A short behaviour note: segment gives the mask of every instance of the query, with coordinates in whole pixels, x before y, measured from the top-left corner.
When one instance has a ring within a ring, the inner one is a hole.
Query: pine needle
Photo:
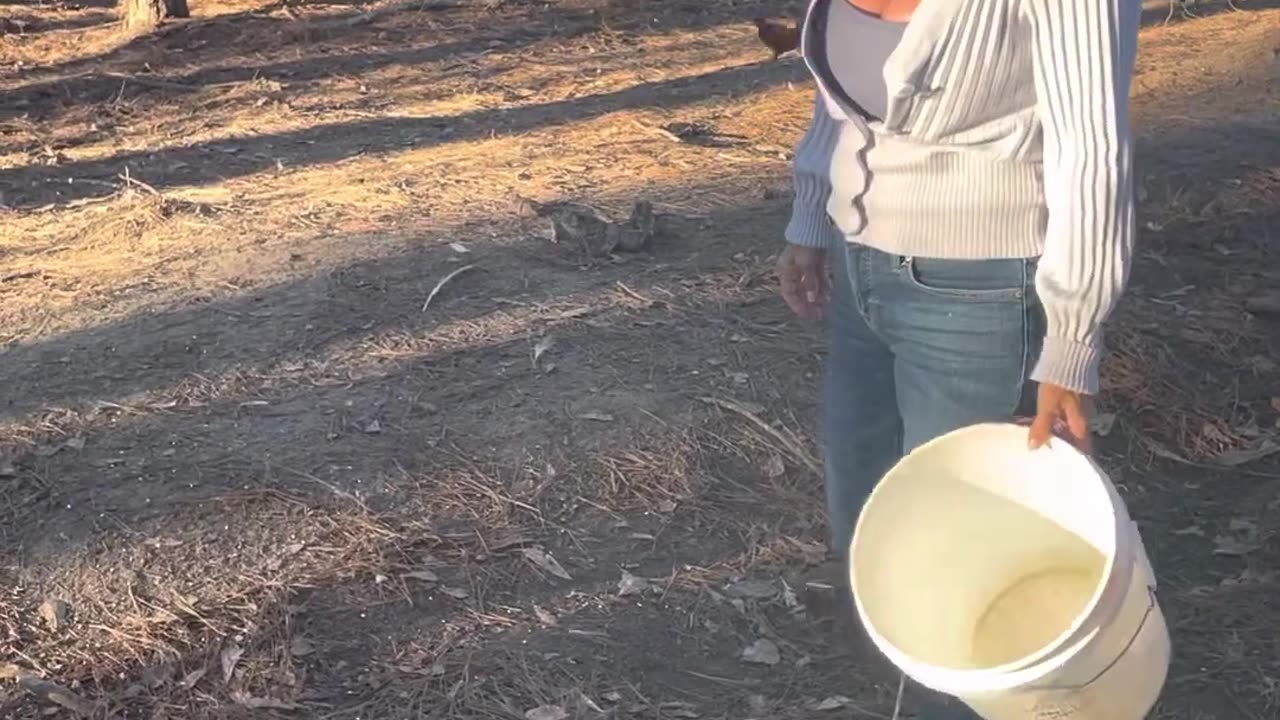
[[[456,277],[465,272],[475,269],[478,265],[470,264],[458,268],[441,279],[430,292],[423,305],[421,311],[426,312],[435,297],[446,284]]]

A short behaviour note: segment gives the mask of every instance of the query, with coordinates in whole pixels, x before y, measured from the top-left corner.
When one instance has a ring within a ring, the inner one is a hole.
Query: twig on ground
[[[203,89],[204,86],[198,86],[172,82],[150,78],[143,76],[114,72],[107,72],[102,75],[110,78],[120,80],[125,83],[132,82],[136,84],[161,89],[177,90],[189,92]]]
[[[154,187],[149,184],[132,177],[126,165],[125,171],[117,176],[128,186],[134,186],[146,191],[155,196],[162,197],[160,192]]]
[[[904,672],[900,677],[899,683],[896,695],[894,710],[892,714],[892,720],[899,720],[901,713],[906,681],[906,676]]]
[[[818,475],[823,475],[822,466],[807,448],[789,431],[785,432],[774,427],[763,419],[756,413],[737,401],[721,398],[701,397],[702,402],[719,407],[739,415],[753,424],[780,442],[789,453],[798,461],[805,465],[809,470]]]
[[[652,133],[658,135],[676,143],[683,143],[684,141],[676,134],[664,128],[646,124],[637,120],[631,120],[632,124],[640,130]]]
[[[647,306],[653,305],[656,301],[646,297],[637,292],[626,285],[621,281],[617,281],[616,285],[623,293]]]
[[[0,276],[0,284],[6,283],[19,280],[42,276],[44,271],[40,270],[31,270],[29,271],[22,271],[11,273],[6,275]]]
[[[90,717],[97,711],[97,705],[86,700],[70,690],[60,685],[23,672],[19,669],[12,671],[12,676],[17,678],[18,687],[27,693],[46,702],[62,707],[81,717]]]
[[[475,269],[478,265],[470,264],[458,268],[442,278],[431,291],[427,297],[421,309],[421,312],[426,312],[435,297],[446,284],[456,277],[468,271]]]
[[[373,512],[363,500],[351,493],[342,489],[334,484],[305,472],[283,466],[275,466],[279,469],[294,475],[300,478],[320,485],[331,491],[336,496],[350,500],[361,510],[370,515],[374,515]]]

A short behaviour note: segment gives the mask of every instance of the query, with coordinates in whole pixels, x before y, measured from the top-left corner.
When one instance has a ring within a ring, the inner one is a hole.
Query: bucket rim
[[[860,515],[846,555],[849,579],[855,605],[861,621],[877,647],[900,671],[910,667],[916,671],[907,673],[914,679],[935,690],[956,694],[971,693],[975,687],[987,692],[1005,691],[1032,684],[1063,666],[1089,646],[1099,633],[1099,629],[1120,611],[1120,600],[1128,589],[1134,571],[1133,562],[1118,566],[1117,559],[1134,551],[1133,527],[1125,504],[1107,475],[1094,459],[1066,441],[1056,438],[1035,452],[1063,452],[1075,462],[1084,462],[1111,503],[1113,525],[1110,532],[1113,549],[1105,559],[1102,581],[1063,633],[1035,652],[998,666],[970,669],[955,669],[924,662],[900,650],[881,633],[870,616],[856,588],[855,552],[861,536],[863,518],[885,486],[885,481],[909,461],[943,443],[952,442],[965,435],[1015,431],[1025,437],[1027,427],[1010,423],[979,423],[954,430],[918,446],[891,468],[871,492]]]

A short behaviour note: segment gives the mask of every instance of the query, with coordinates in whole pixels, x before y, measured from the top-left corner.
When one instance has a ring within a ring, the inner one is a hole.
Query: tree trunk
[[[155,28],[166,18],[185,18],[190,16],[187,0],[121,0],[121,11],[122,23],[126,30],[145,31]]]

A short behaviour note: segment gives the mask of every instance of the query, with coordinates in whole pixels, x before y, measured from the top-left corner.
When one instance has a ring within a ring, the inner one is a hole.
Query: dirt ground
[[[754,0],[422,0],[393,4],[195,0],[194,15],[143,38],[119,35],[109,6],[64,1],[0,5],[0,675],[0,716],[132,718],[889,718],[897,679],[869,658],[842,652],[805,602],[802,577],[824,558],[815,422],[822,332],[789,319],[770,276],[788,206],[788,157],[807,120],[813,90],[798,60],[769,61],[748,20],[799,8]],[[1152,7],[1134,87],[1133,124],[1141,139],[1142,255],[1115,331],[1106,371],[1100,457],[1126,495],[1161,577],[1161,601],[1175,637],[1175,660],[1158,719],[1255,720],[1280,717],[1280,521],[1280,249],[1280,9],[1264,0],[1241,0],[1238,14],[1206,0],[1193,18],[1162,25],[1164,7]],[[519,199],[580,201],[620,218],[642,199],[658,210],[655,236],[642,252],[596,253],[558,236]]]

